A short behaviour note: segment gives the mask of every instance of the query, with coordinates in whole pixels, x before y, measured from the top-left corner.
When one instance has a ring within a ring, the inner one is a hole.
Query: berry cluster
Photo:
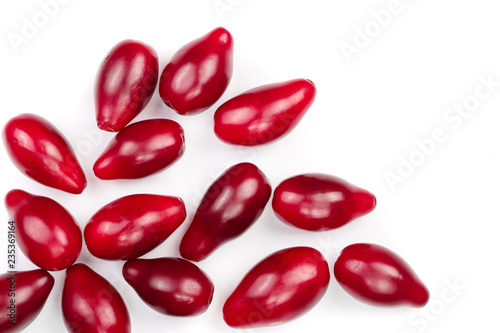
[[[131,332],[131,324],[126,304],[113,286],[85,264],[76,263],[84,242],[92,255],[103,260],[124,260],[123,276],[144,302],[160,313],[176,316],[194,316],[205,312],[210,305],[214,292],[213,281],[194,263],[205,259],[225,243],[239,237],[258,220],[272,195],[272,207],[279,220],[294,227],[310,231],[332,230],[372,211],[376,204],[374,195],[337,177],[313,173],[298,175],[284,180],[273,190],[265,174],[252,163],[239,163],[229,168],[207,189],[180,244],[179,253],[183,258],[139,259],[167,239],[186,219],[186,209],[181,197],[146,194],[129,195],[110,202],[95,213],[82,231],[70,213],[54,200],[15,189],[6,194],[5,202],[9,215],[16,227],[16,239],[21,250],[40,270],[4,274],[0,278],[0,332],[19,331],[31,323],[42,309],[54,285],[54,279],[47,271],[67,270],[61,301],[66,328],[71,332]],[[98,179],[138,179],[160,172],[181,158],[185,149],[184,130],[177,122],[166,119],[149,119],[129,124],[148,104],[159,82],[159,93],[164,103],[181,115],[193,115],[207,110],[218,101],[228,86],[232,75],[233,41],[231,34],[223,28],[218,28],[180,48],[159,76],[158,57],[154,49],[138,41],[126,40],[116,45],[101,64],[95,86],[96,118],[99,129],[118,133],[94,164],[93,171]],[[271,254],[251,269],[227,299],[222,310],[224,319],[229,326],[243,328],[281,324],[306,313],[325,295],[331,276],[329,265],[319,250],[308,247],[291,247]],[[268,144],[288,134],[298,123],[313,103],[316,93],[315,85],[305,78],[258,87],[224,102],[214,113],[214,132],[219,139],[229,144],[248,146]],[[372,244],[354,244],[345,248],[335,263],[333,271],[336,279],[348,293],[365,302],[382,305],[409,304],[422,307],[429,299],[428,291],[405,261],[386,248]],[[3,135],[7,150],[15,165],[27,176],[45,185],[78,195],[86,188],[86,177],[69,143],[51,123],[36,114],[22,114],[11,119],[4,128]],[[16,293],[31,296],[17,299],[15,321],[9,315],[9,290],[14,284]]]

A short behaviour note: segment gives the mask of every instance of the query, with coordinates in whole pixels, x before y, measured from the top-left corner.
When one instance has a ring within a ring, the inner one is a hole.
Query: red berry
[[[260,145],[271,142],[289,133],[299,122],[314,101],[316,90],[314,85],[311,81],[303,79],[298,79],[262,86],[248,91],[231,99],[220,106],[214,114],[214,131],[218,138],[227,143],[248,146]]]
[[[72,333],[89,332],[126,333],[131,333],[130,320],[127,308],[122,298],[118,292],[108,281],[84,264],[77,264],[67,269],[62,295],[62,310],[65,323],[68,331]]]
[[[129,125],[119,132],[111,142],[95,163],[93,169],[95,174],[98,178],[106,180],[117,179],[135,179],[145,177],[158,172],[166,168],[178,160],[183,154],[185,150],[184,133],[182,127],[174,121],[165,119],[153,119],[142,121]]]
[[[137,258],[151,251],[167,239],[182,223],[186,217],[186,211],[183,201],[176,197],[147,194],[136,194],[120,198],[102,207],[90,220],[83,231],[88,250],[96,257],[109,260],[127,260]]]
[[[159,92],[164,103],[182,115],[191,115],[199,113],[211,107],[222,95],[226,89],[231,79],[233,67],[233,40],[231,34],[223,28],[216,28],[207,34],[189,43],[176,52],[163,71],[160,80]]]
[[[103,130],[114,132],[120,131],[144,109],[150,100],[157,84],[159,72],[158,56],[153,48],[139,41],[125,40],[113,47],[102,63],[98,73],[95,85],[95,96],[96,118],[98,127]]]
[[[189,260],[199,261],[204,259],[223,244],[241,235],[260,217],[271,195],[271,187],[265,175],[254,165],[250,163],[240,163],[228,169],[210,186],[202,200],[190,225],[181,242],[180,253],[183,257]]]
[[[225,321],[230,327],[241,328],[276,325],[290,321],[306,313],[316,305],[326,292],[330,278],[330,274],[327,262],[321,254],[316,249],[305,247],[294,247],[275,252],[263,260],[250,270],[224,304],[223,311]]]
[[[376,202],[374,195],[339,178],[330,175],[313,173],[294,176],[280,183],[273,193],[272,205],[275,213],[280,220],[286,223],[302,229],[314,231],[328,230],[340,227],[354,219],[371,212],[375,208]]]
[[[15,222],[17,243],[22,252],[36,265],[47,270],[54,271],[66,269],[76,261],[81,251],[82,245],[82,234],[79,226],[68,211],[55,201],[49,198],[41,196],[36,196],[21,190],[12,190],[5,196],[5,204],[10,217]]]
[[[411,268],[403,259],[393,252],[388,249],[378,245],[361,243],[351,245],[345,248],[336,262],[334,266],[334,273],[337,280],[348,293],[357,299],[364,302],[376,305],[389,305],[408,304],[419,307],[425,306],[429,299],[429,293],[427,289]]]
[[[178,258],[158,258],[154,259],[136,259],[126,262],[123,268],[123,275],[126,281],[130,284],[145,303],[158,312],[169,315],[180,316],[193,316],[201,314],[207,310],[212,300],[214,291],[214,287],[212,282],[206,274],[195,265],[186,260]]]
[[[43,308],[52,289],[54,284],[54,279],[46,270],[36,270],[13,273],[8,273],[0,275],[0,332],[5,333],[16,332],[20,332],[34,321]]]
[[[11,119],[5,126],[3,136],[7,150],[12,160],[18,169],[29,177],[45,185],[71,193],[78,194],[82,192],[86,186],[86,179],[83,171],[76,158],[70,145],[58,130],[50,123],[41,117],[31,114],[22,114]]]

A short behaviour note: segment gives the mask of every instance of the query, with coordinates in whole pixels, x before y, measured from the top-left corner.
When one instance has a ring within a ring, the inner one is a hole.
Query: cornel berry
[[[84,264],[77,264],[67,269],[62,294],[62,312],[66,327],[70,333],[93,332],[126,333],[131,333],[131,328],[129,315],[125,304],[121,296],[115,288],[104,278]]]
[[[31,114],[22,114],[13,118],[4,126],[3,137],[5,145],[11,159],[19,170],[27,176],[47,186],[59,189],[74,194],[78,194],[82,193],[87,184],[85,175],[70,145],[60,132],[49,122],[45,119],[37,115]]]
[[[94,165],[93,170],[97,177],[104,180],[121,179],[133,179],[142,178],[159,172],[177,161],[183,155],[185,150],[184,133],[183,129],[177,122],[166,119],[152,119],[138,122],[129,125],[119,132],[111,141],[106,149],[97,160]]]
[[[297,79],[289,81],[271,84],[255,88],[233,98],[221,105],[214,114],[214,131],[218,138],[227,143],[246,146],[262,145],[274,141],[287,134],[295,128],[315,99],[316,89],[312,81],[304,79]]]
[[[347,292],[357,299],[373,305],[391,305],[406,304],[421,307],[425,305],[429,299],[429,293],[427,289],[407,263],[399,256],[387,248],[378,245],[361,243],[359,244],[352,244],[344,249],[337,260],[334,267],[334,271],[336,279]]]
[[[247,328],[282,324],[303,315],[316,305],[325,294],[330,280],[330,274],[328,264],[320,252],[310,247],[295,247],[281,250],[269,255],[250,270],[226,301],[223,308],[224,321],[230,326],[236,328]]]
[[[314,231],[331,230],[342,226],[349,222],[370,212],[375,208],[376,204],[375,196],[367,191],[349,183],[341,178],[325,174],[312,173],[294,176],[280,183],[273,193],[272,205],[276,216],[282,221],[293,226],[306,230]]]
[[[62,270],[71,266],[77,259],[80,254],[83,242],[81,229],[69,212],[63,207],[55,201],[49,198],[41,196],[36,196],[21,190],[16,189],[9,192],[5,198],[5,204],[10,217],[16,224],[16,233],[17,243],[22,251],[34,264],[43,269],[54,271]]]
[[[117,199],[103,207],[93,215],[84,230],[85,241],[90,252],[98,258],[109,260],[126,260],[138,258],[152,250],[165,241],[182,223],[186,217],[185,203],[178,197],[144,194],[134,194]]]
[[[126,262],[123,268],[123,275],[126,281],[130,284],[145,303],[158,312],[169,315],[178,316],[192,316],[199,315],[206,311],[211,303],[214,291],[214,285],[208,276],[194,264],[184,259],[178,258],[156,258],[154,259],[134,259]]]
[[[26,271],[14,273],[8,273],[0,275],[0,332],[7,333],[14,332],[18,332],[22,330],[35,320],[43,308],[50,294],[54,284],[54,278],[46,270],[38,269],[39,270]]]
[[[159,69],[158,56],[153,48],[139,41],[126,40],[116,44],[103,61],[97,75],[94,93],[95,97],[96,119],[99,128],[106,131],[116,132],[121,130],[143,110],[151,99],[158,81]]]
[[[205,194],[189,227],[183,237],[180,246],[180,253],[182,257],[195,261],[203,260],[223,244],[243,234],[261,215],[271,195],[271,187],[267,178],[258,167],[250,163],[240,163],[228,169],[211,185]]]
[[[219,27],[205,35],[189,43],[176,52],[161,74],[159,88],[160,95],[164,103],[181,115],[193,115],[205,111],[215,103],[222,95],[229,84],[233,69],[233,38],[227,30]]]

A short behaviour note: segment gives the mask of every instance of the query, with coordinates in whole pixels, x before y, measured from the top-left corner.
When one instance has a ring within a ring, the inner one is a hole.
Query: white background
[[[133,332],[233,332],[222,320],[221,309],[225,299],[253,265],[272,252],[289,246],[305,245],[315,247],[325,255],[331,267],[342,248],[355,242],[373,242],[389,247],[408,261],[431,291],[431,302],[421,310],[407,307],[379,308],[362,304],[345,293],[333,278],[323,300],[305,316],[282,326],[253,330],[257,332],[342,332],[403,333],[426,332],[485,332],[497,327],[499,289],[498,285],[500,160],[499,129],[500,86],[494,87],[466,118],[451,118],[448,109],[465,102],[474,103],[481,77],[500,82],[499,4],[491,0],[461,1],[401,0],[396,14],[380,28],[371,14],[391,7],[390,0],[324,1],[207,0],[203,1],[67,1],[44,23],[41,4],[33,0],[0,2],[1,39],[0,62],[1,125],[17,114],[28,112],[39,114],[55,124],[73,145],[87,175],[88,185],[83,194],[76,196],[42,186],[22,175],[11,163],[4,149],[0,150],[2,196],[14,187],[57,200],[73,214],[82,228],[97,209],[116,198],[132,193],[152,193],[182,196],[188,208],[188,219],[165,243],[144,257],[178,256],[178,244],[206,187],[227,167],[243,160],[255,163],[267,174],[273,186],[293,175],[308,172],[323,172],[339,176],[376,194],[379,203],[374,212],[338,230],[314,233],[292,228],[278,221],[269,204],[259,221],[245,235],[221,248],[199,265],[216,283],[214,302],[206,313],[194,318],[177,318],[160,315],[145,305],[121,277],[122,262],[109,262],[92,258],[84,246],[80,260],[111,281],[121,293],[130,311]],[[111,47],[125,38],[139,39],[155,47],[160,57],[160,71],[179,47],[221,25],[231,32],[235,40],[234,73],[230,86],[219,102],[205,113],[190,117],[179,116],[162,103],[157,92],[145,111],[137,119],[172,118],[185,128],[187,149],[182,159],[162,173],[135,181],[100,181],[92,174],[92,165],[114,134],[96,130],[93,102],[93,82],[98,66]],[[302,77],[310,79],[317,85],[317,100],[292,134],[270,145],[244,149],[221,143],[212,132],[214,109],[227,99],[255,86]],[[64,272],[55,272],[56,284],[42,312],[25,332],[65,332],[60,305]],[[446,137],[423,158],[415,141],[430,139],[434,130],[441,130]],[[23,37],[23,24],[36,20],[41,27],[15,48],[9,40],[14,34]],[[0,233],[1,269],[6,271],[6,223]],[[404,176],[392,189],[386,179],[387,171],[398,175],[398,167]],[[340,46],[357,45],[357,53],[346,58]],[[36,268],[19,253],[19,270]],[[421,164],[403,171],[401,158]],[[358,32],[366,28],[372,29],[367,41]],[[213,3],[226,4],[225,10],[216,10]],[[5,210],[1,220],[8,222]]]

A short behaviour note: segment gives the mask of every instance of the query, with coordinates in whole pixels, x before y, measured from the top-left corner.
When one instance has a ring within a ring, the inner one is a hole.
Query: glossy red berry
[[[305,247],[294,247],[275,252],[263,260],[250,270],[224,304],[223,310],[224,320],[229,326],[237,328],[244,328],[275,325],[284,323],[294,319],[304,314],[313,308],[320,300],[326,292],[330,278],[328,265],[323,256],[316,249]]]
[[[137,258],[151,251],[167,239],[182,223],[186,217],[186,211],[183,201],[176,197],[147,194],[136,194],[120,198],[102,207],[90,220],[84,230],[84,236],[87,247],[91,254],[101,259],[114,260],[127,260]]]
[[[134,289],[143,301],[155,310],[163,314],[178,316],[193,316],[201,314],[207,310],[213,298],[214,288],[213,284],[209,277],[195,265],[186,260],[179,258],[157,258],[155,259],[136,259],[126,262],[123,268],[123,275],[125,279]]]
[[[95,163],[93,169],[95,174],[98,178],[106,180],[117,179],[135,179],[145,177],[158,172],[168,167],[180,158],[185,151],[184,132],[181,126],[174,121],[166,119],[152,119],[134,123],[126,127],[118,133]]]
[[[0,275],[0,332],[6,333],[15,332],[20,332],[34,321],[43,308],[54,284],[54,279],[46,270],[36,270],[13,273],[8,273]]]
[[[163,71],[160,78],[159,93],[164,103],[181,115],[191,115],[199,113],[211,107],[222,95],[226,89],[231,79],[233,67],[233,40],[231,34],[223,28],[219,27],[205,35],[187,44],[176,52]]]
[[[273,141],[287,134],[295,128],[313,102],[316,94],[316,88],[310,80],[298,79],[257,87],[231,99],[220,106],[214,114],[214,131],[218,138],[227,143],[239,145],[250,146],[265,144]]]
[[[145,108],[152,96],[158,81],[159,69],[157,52],[150,46],[138,41],[125,40],[113,47],[102,63],[97,75],[94,92],[97,124],[100,129],[113,132],[120,131]]]
[[[66,140],[62,135],[53,125],[43,118],[33,114],[22,114],[11,119],[4,127],[3,138],[8,152],[12,160],[18,169],[27,176],[45,185],[71,193],[78,194],[82,192],[86,186],[86,179],[83,171],[76,158],[72,149]]]
[[[276,215],[281,221],[299,228],[312,231],[328,230],[340,227],[351,221],[372,211],[377,204],[374,195],[363,189],[357,187],[337,177],[324,174],[311,173],[295,176],[285,180],[275,189],[272,201],[272,206]]]
[[[68,211],[55,201],[49,198],[41,196],[36,196],[21,190],[12,190],[5,196],[5,204],[10,217],[15,223],[17,244],[23,253],[36,265],[41,268],[52,271],[62,270],[72,265],[77,259],[81,251],[82,245],[82,234],[79,226]]]
[[[334,266],[334,273],[337,280],[341,285],[350,295],[359,300],[374,305],[392,305],[407,304],[419,307],[423,306],[429,301],[429,293],[427,289],[411,268],[403,259],[393,252],[388,249],[378,245],[361,243],[351,245],[345,248],[340,255]]]
[[[77,264],[67,269],[62,295],[62,311],[66,327],[70,333],[98,332],[117,333],[127,333],[131,332],[130,320],[127,308],[122,298],[118,292],[108,281],[84,264]]]
[[[181,242],[180,249],[180,255],[189,260],[198,261],[203,260],[224,243],[239,236],[247,230],[260,216],[271,195],[271,187],[267,178],[256,166],[250,163],[240,163],[228,169],[211,185],[205,194],[188,229]]]

